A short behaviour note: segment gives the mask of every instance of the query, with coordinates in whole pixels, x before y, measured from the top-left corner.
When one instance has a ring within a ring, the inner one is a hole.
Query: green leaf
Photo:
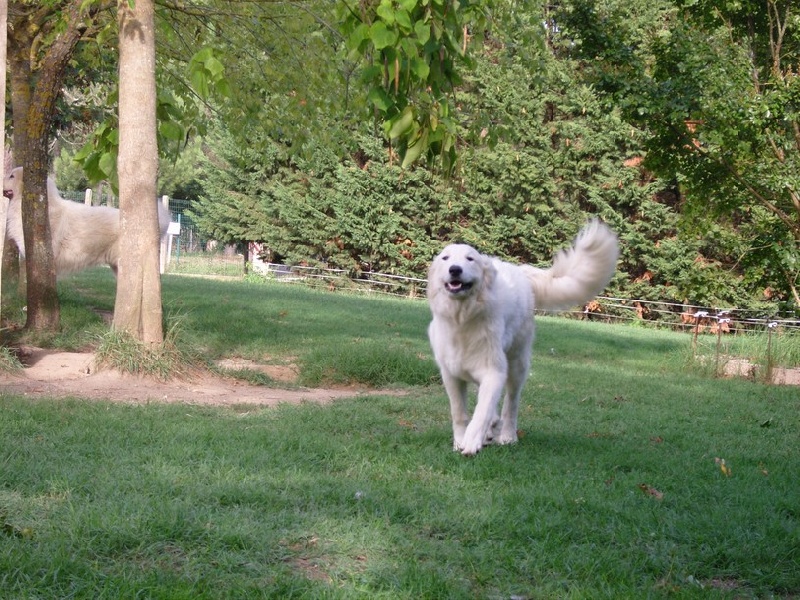
[[[426,61],[418,58],[413,58],[411,61],[411,69],[418,79],[422,80],[426,80],[430,73],[430,68]]]
[[[369,39],[369,26],[365,23],[360,23],[353,31],[347,39],[347,45],[348,49],[353,50],[358,49],[364,41]]]
[[[190,78],[192,86],[196,93],[203,99],[207,99],[209,95],[209,90],[207,72],[203,69],[194,69],[190,74]]]
[[[393,25],[395,21],[395,12],[390,4],[384,1],[376,9],[376,13],[379,18],[387,25]]]
[[[105,178],[105,174],[99,169],[99,159],[100,157],[98,153],[90,153],[81,163],[85,173],[86,173],[90,180],[96,182]]]
[[[431,35],[431,28],[430,24],[424,21],[417,21],[414,26],[414,30],[417,38],[420,45],[424,46],[429,40]]]
[[[363,82],[368,83],[373,81],[378,82],[382,81],[383,74],[383,70],[382,66],[378,65],[373,65],[365,67],[362,71],[360,78]]]
[[[94,150],[94,144],[90,141],[85,144],[77,151],[73,157],[73,161],[80,163],[84,162],[87,158]]]
[[[213,57],[213,49],[210,47],[205,47],[200,50],[194,54],[190,60],[190,63],[204,64],[209,58]]]
[[[404,29],[408,31],[412,30],[412,26],[410,14],[404,10],[400,10],[395,13],[395,18],[399,26]]]
[[[423,130],[422,134],[407,148],[402,164],[402,168],[406,168],[415,162],[428,148],[428,135],[427,130]]]
[[[398,36],[396,32],[387,28],[383,22],[379,21],[370,26],[370,38],[375,48],[379,50],[393,45],[397,42]]]
[[[215,83],[215,89],[218,95],[223,97],[230,98],[232,97],[233,93],[230,83],[227,79],[222,79]]]
[[[407,57],[416,57],[419,53],[419,42],[414,38],[409,37],[405,37],[400,40],[400,47]]]
[[[116,156],[110,152],[104,152],[100,157],[98,162],[98,166],[100,170],[104,173],[106,177],[110,177],[115,174],[116,170]]]
[[[386,92],[381,88],[373,88],[368,95],[368,101],[379,110],[385,113],[393,104],[393,102]]]
[[[169,140],[174,140],[181,141],[184,137],[184,130],[181,125],[173,121],[168,121],[160,123],[159,128],[160,135]]]
[[[393,121],[389,134],[390,139],[395,139],[406,133],[411,128],[414,121],[414,109],[409,105],[403,112],[400,117]]]
[[[208,70],[212,77],[216,79],[216,78],[220,77],[224,70],[224,67],[221,61],[220,61],[215,57],[211,55],[204,63],[205,68]]]

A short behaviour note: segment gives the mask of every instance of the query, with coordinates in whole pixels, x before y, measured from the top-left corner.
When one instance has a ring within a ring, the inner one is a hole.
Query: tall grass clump
[[[181,349],[178,339],[179,326],[177,320],[168,329],[161,344],[153,345],[145,344],[126,331],[111,330],[101,336],[94,355],[96,366],[100,368],[111,368],[127,374],[140,375],[163,380],[184,375],[192,362],[187,352]]]
[[[16,355],[8,348],[0,345],[0,371],[10,373],[19,372],[22,368],[22,366]]]

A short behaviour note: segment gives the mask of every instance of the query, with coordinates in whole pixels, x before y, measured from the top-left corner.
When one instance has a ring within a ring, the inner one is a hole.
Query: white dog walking
[[[54,181],[49,177],[47,181],[48,209],[53,251],[57,275],[62,275],[98,265],[108,264],[116,275],[119,258],[119,233],[120,229],[119,208],[91,206],[62,199]],[[23,182],[23,167],[16,167],[4,178],[3,195],[9,199],[7,215],[7,236],[16,243],[21,256],[25,256],[21,209],[21,194]],[[171,217],[167,208],[158,202],[160,232],[163,238]]]
[[[488,443],[510,444],[517,441],[517,419],[519,400],[530,366],[534,328],[533,311],[562,309],[589,301],[604,289],[614,274],[619,251],[617,237],[606,225],[595,219],[579,233],[572,247],[557,254],[550,269],[541,269],[526,265],[516,265],[483,255],[469,245],[455,244],[447,246],[434,260],[429,268],[427,294],[433,318],[428,330],[430,342],[450,401],[455,450],[472,456]],[[467,387],[471,382],[478,385],[477,403],[471,420],[467,409]],[[505,387],[502,414],[498,415],[498,403]]]

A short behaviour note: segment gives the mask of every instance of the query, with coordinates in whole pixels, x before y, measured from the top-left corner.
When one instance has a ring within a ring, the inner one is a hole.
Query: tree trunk
[[[20,200],[26,251],[27,307],[26,329],[56,329],[60,323],[60,308],[56,291],[56,279],[50,235],[46,191],[47,166],[46,137],[52,116],[45,114],[45,107],[39,102],[34,103],[35,91],[39,86],[34,80],[30,61],[35,29],[30,26],[26,16],[10,27],[9,45],[9,59],[11,75],[11,99],[14,128],[14,157],[18,165],[24,166],[24,183]],[[45,140],[36,140],[43,132]]]
[[[118,169],[121,224],[120,251],[114,319],[113,325],[116,330],[127,332],[148,345],[163,343],[161,288],[159,262],[159,231],[156,200],[158,160],[156,133],[156,111],[154,5],[153,0],[138,0],[134,3],[124,0],[118,1],[119,51],[119,139]]]
[[[74,0],[55,7],[24,3],[14,3],[9,30],[9,60],[11,72],[11,90],[14,127],[14,158],[24,169],[21,203],[26,256],[27,296],[27,315],[26,328],[37,330],[56,330],[60,324],[60,307],[57,294],[55,266],[48,213],[47,184],[49,135],[56,112],[56,102],[64,81],[65,70],[78,44],[99,8],[94,5],[83,11],[84,0]],[[34,46],[41,42],[43,24],[54,17],[57,8],[64,25],[43,53],[36,52]]]
[[[0,97],[6,98],[6,76],[7,54],[7,20],[8,4],[7,0],[0,0]],[[6,253],[5,234],[0,237],[0,270],[0,304],[2,300],[2,287],[6,274],[4,270]],[[0,159],[2,166],[0,169],[0,179],[4,179],[5,175],[5,134],[0,139]],[[0,224],[5,224],[6,222],[8,203],[0,199]],[[2,126],[1,130],[5,132],[5,110],[0,119]],[[2,318],[0,318],[0,325],[2,325]]]

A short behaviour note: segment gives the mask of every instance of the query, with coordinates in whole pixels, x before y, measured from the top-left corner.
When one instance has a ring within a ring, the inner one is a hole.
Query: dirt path
[[[94,371],[93,354],[56,351],[36,348],[25,348],[20,358],[26,366],[21,373],[0,372],[0,393],[11,393],[34,397],[75,397],[136,403],[159,402],[170,402],[220,406],[245,405],[271,406],[281,403],[297,403],[306,401],[324,403],[340,398],[358,396],[371,391],[357,388],[327,389],[290,388],[283,389],[252,385],[242,381],[218,376],[208,372],[200,373],[186,379],[161,382],[146,378],[122,374],[111,370]],[[251,363],[229,361],[220,366],[231,368],[259,368],[277,380],[286,382],[288,387],[293,374],[290,368],[278,367],[258,366]]]
[[[148,378],[125,375],[113,370],[94,370],[93,354],[56,351],[29,347],[23,349],[20,358],[26,366],[21,373],[0,372],[0,393],[11,393],[34,397],[74,397],[135,403],[170,402],[203,405],[230,406],[240,405],[273,406],[278,404],[307,402],[326,403],[336,399],[369,394],[398,394],[397,390],[379,390],[353,387],[331,388],[300,388],[294,385],[296,371],[290,366],[259,365],[245,360],[220,361],[219,366],[230,369],[252,369],[264,372],[276,381],[286,383],[287,389],[253,385],[243,381],[216,375],[209,372],[200,372],[191,377],[161,382]],[[772,383],[800,385],[800,369],[774,369]],[[752,377],[751,372],[725,372],[727,376]]]

